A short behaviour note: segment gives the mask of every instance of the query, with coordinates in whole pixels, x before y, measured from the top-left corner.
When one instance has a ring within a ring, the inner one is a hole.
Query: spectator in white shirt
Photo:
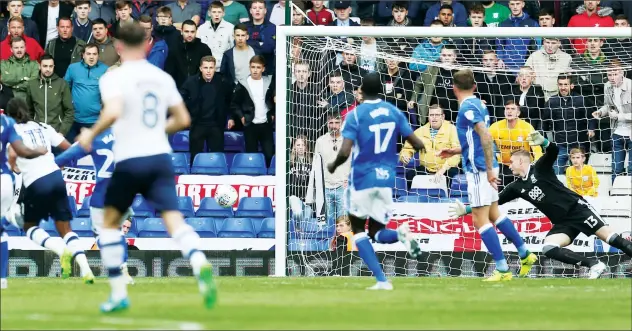
[[[211,50],[213,56],[217,62],[216,68],[218,72],[221,67],[221,63],[224,52],[230,49],[234,46],[234,39],[233,35],[234,25],[228,22],[223,19],[225,13],[223,4],[219,1],[213,1],[209,7],[208,12],[210,19],[200,26],[197,32],[197,37],[204,43],[208,45]]]
[[[255,55],[250,60],[250,76],[244,80],[240,80],[233,94],[231,104],[231,109],[234,119],[240,121],[244,128],[245,153],[257,153],[259,145],[261,143],[261,148],[266,160],[266,166],[270,165],[272,157],[274,154],[274,141],[273,134],[274,130],[275,92],[275,84],[273,76],[264,76],[265,66],[265,59],[260,55]]]
[[[279,0],[273,7],[270,14],[269,21],[277,26],[286,24],[285,23],[285,11],[286,1],[284,0]]]

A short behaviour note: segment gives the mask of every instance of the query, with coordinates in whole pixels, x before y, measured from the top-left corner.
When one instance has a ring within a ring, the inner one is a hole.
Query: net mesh
[[[355,251],[349,227],[343,222],[337,226],[336,218],[344,214],[344,170],[332,176],[325,170],[343,139],[330,134],[328,119],[333,114],[341,114],[342,118],[362,100],[357,91],[363,75],[370,71],[380,72],[384,86],[382,98],[394,104],[407,115],[414,130],[428,124],[434,128],[438,122],[447,127],[456,120],[458,105],[452,90],[452,72],[467,67],[475,73],[478,94],[487,104],[493,123],[497,122],[496,155],[502,164],[511,150],[525,147],[526,133],[511,133],[504,123],[507,116],[505,106],[511,100],[519,111],[518,117],[536,130],[543,131],[552,141],[568,143],[562,153],[568,154],[571,147],[583,147],[589,163],[597,170],[600,183],[593,193],[589,190],[592,184],[580,178],[579,185],[586,195],[597,195],[592,200],[608,223],[625,237],[630,237],[630,196],[610,197],[611,177],[612,132],[615,128],[607,117],[597,121],[592,114],[608,105],[605,89],[610,73],[617,71],[620,76],[610,75],[610,80],[623,79],[632,69],[632,48],[629,40],[603,38],[560,40],[526,36],[509,39],[491,38],[421,38],[309,37],[289,37],[287,74],[291,75],[287,104],[287,134],[290,138],[289,154],[288,209],[288,275],[350,276],[371,274]],[[389,229],[408,221],[424,253],[418,260],[411,259],[400,244],[374,246],[387,275],[418,276],[483,276],[493,273],[493,260],[485,251],[469,217],[453,220],[447,218],[448,203],[458,198],[467,203],[466,184],[459,161],[442,175],[434,175],[444,165],[430,154],[449,143],[451,137],[435,136],[426,128],[426,139],[433,142],[427,155],[413,154],[399,142],[400,158],[394,193],[395,208]],[[531,277],[584,277],[589,270],[548,259],[540,253],[544,236],[552,224],[526,201],[516,201],[501,207],[514,222],[531,250],[538,253],[540,260],[531,273]],[[630,259],[593,236],[580,235],[568,248],[599,258],[610,266],[606,277],[629,277],[632,273]],[[517,272],[520,262],[512,244],[499,234],[512,271]],[[501,165],[501,180],[505,186],[515,178]],[[555,166],[565,184],[566,159]],[[576,53],[579,45],[587,49],[584,54]],[[566,83],[557,79],[560,75],[569,77]],[[532,150],[535,159],[542,151]]]

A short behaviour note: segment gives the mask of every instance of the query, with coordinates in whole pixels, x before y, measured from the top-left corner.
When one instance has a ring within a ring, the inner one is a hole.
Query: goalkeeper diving
[[[553,167],[559,152],[559,148],[536,131],[531,133],[527,139],[531,146],[542,146],[545,152],[543,156],[536,162],[531,164],[530,152],[520,149],[512,152],[510,160],[510,168],[512,172],[518,179],[504,188],[500,193],[498,203],[501,205],[517,198],[521,198],[531,203],[550,219],[553,226],[546,236],[542,252],[549,258],[573,265],[581,265],[589,268],[589,279],[598,279],[607,267],[604,263],[595,258],[589,258],[565,248],[581,233],[588,236],[595,235],[612,246],[623,251],[627,256],[632,256],[632,242],[623,238],[609,227],[591,205],[581,196],[567,188],[557,177]],[[456,218],[471,212],[471,208],[458,201],[449,207],[449,214],[451,218]]]

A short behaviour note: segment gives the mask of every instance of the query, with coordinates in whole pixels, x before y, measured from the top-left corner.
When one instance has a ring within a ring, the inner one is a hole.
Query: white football
[[[238,194],[234,187],[227,185],[221,185],[216,188],[215,194],[215,198],[218,204],[223,207],[228,208],[233,206],[237,200]]]

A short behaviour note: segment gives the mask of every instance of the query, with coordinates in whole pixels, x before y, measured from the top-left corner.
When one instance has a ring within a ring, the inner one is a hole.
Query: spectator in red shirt
[[[44,51],[40,45],[39,45],[38,41],[25,35],[24,34],[24,20],[20,17],[13,17],[9,19],[9,34],[0,44],[0,60],[6,60],[12,55],[11,51],[10,40],[13,37],[17,37],[19,36],[24,38],[26,46],[26,52],[31,60],[35,61],[39,61],[42,55],[44,55]]]
[[[614,27],[614,20],[608,15],[611,15],[613,11],[610,7],[599,7],[600,0],[585,0],[584,5],[577,8],[577,14],[572,17],[569,22],[568,27]],[[586,49],[585,42],[586,44],[586,39],[581,39],[573,39],[572,42],[574,48],[578,54],[582,54]]]
[[[307,11],[307,15],[310,20],[316,25],[329,25],[334,19],[335,15],[333,11],[324,6],[323,1],[312,1],[313,7]]]

